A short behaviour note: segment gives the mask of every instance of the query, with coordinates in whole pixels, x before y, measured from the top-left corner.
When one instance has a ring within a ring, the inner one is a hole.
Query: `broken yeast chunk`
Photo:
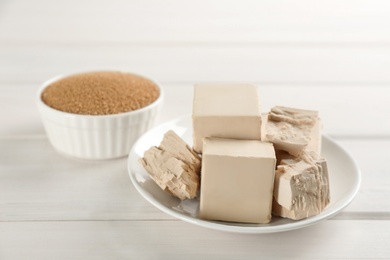
[[[261,140],[261,116],[259,96],[256,86],[248,84],[200,84],[194,86],[193,115],[192,114],[193,124],[193,147],[196,152],[202,153],[202,139],[205,137],[213,137],[237,139],[257,140]]]
[[[201,176],[201,190],[199,216],[204,219],[235,222],[256,223],[269,223],[271,219],[271,214],[275,168],[275,152],[272,144],[254,140],[242,140],[211,138],[205,138],[203,145],[202,165]]]
[[[313,151],[303,151],[299,157],[295,159],[283,159],[277,167],[275,175],[274,200],[273,207],[273,215],[296,220],[313,216],[318,214],[328,205],[330,200],[329,183],[327,164],[324,158],[320,157]]]
[[[286,107],[276,106],[264,117],[264,123],[262,140],[272,142],[274,145],[276,150],[280,150],[285,151],[292,155],[297,156],[305,149],[314,151],[319,155],[321,152],[321,121],[318,116],[318,112],[316,111],[291,108]]]
[[[139,160],[150,176],[163,190],[167,191],[182,200],[195,198],[199,189],[200,182],[199,178],[201,163],[200,157],[176,134],[172,131],[168,131],[165,135],[159,147],[152,147],[144,153],[144,157]]]

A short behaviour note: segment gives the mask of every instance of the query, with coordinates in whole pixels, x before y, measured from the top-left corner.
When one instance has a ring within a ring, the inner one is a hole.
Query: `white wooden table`
[[[266,1],[244,0],[240,1],[118,0],[55,1],[1,0],[0,8],[0,259],[276,259],[390,259],[390,105],[390,1],[381,1]],[[276,104],[319,110],[324,122],[324,130],[349,151],[358,163],[362,172],[362,186],[355,200],[338,215],[322,223],[298,230],[273,234],[249,235],[214,231],[177,220],[156,209],[140,196],[130,182],[127,170],[127,158],[97,162],[75,160],[56,153],[47,140],[35,104],[36,92],[41,83],[53,76],[97,69],[124,70],[146,75],[160,82],[166,91],[165,104],[156,124],[191,113],[192,84],[202,82],[248,82],[260,85],[264,112]]]

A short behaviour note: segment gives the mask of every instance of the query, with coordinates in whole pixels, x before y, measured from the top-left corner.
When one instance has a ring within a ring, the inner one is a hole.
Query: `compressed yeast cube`
[[[248,84],[199,84],[194,86],[193,115],[193,147],[196,152],[202,153],[202,139],[205,137],[212,137],[238,139],[257,140],[261,140],[261,116],[259,96],[256,86]]]
[[[242,140],[211,138],[205,138],[203,144],[203,149],[201,175],[201,191],[200,200],[199,217],[205,219],[234,222],[255,223],[269,223],[271,220],[271,213],[276,159],[274,149],[272,144],[254,140]]]

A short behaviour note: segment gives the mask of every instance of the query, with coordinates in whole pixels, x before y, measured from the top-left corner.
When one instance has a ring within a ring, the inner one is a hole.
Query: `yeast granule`
[[[115,72],[92,72],[88,73],[78,74],[61,79],[51,84],[44,89],[41,97],[44,103],[53,108],[61,111],[75,114],[92,115],[104,115],[115,114],[133,111],[144,107],[152,103],[159,97],[160,93],[158,86],[153,82],[143,77],[129,73]]]

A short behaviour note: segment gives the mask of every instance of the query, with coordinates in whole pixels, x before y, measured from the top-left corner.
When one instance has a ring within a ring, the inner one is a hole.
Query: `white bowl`
[[[163,100],[163,91],[160,85],[155,83],[160,88],[160,96],[151,104],[140,109],[129,112],[107,115],[83,115],[64,112],[51,108],[43,102],[41,97],[43,91],[46,87],[54,82],[71,75],[65,76],[58,76],[45,82],[38,91],[37,100],[37,104],[48,139],[57,151],[70,156],[79,158],[96,160],[117,158],[128,155],[135,141],[144,133],[153,126],[157,114]]]

